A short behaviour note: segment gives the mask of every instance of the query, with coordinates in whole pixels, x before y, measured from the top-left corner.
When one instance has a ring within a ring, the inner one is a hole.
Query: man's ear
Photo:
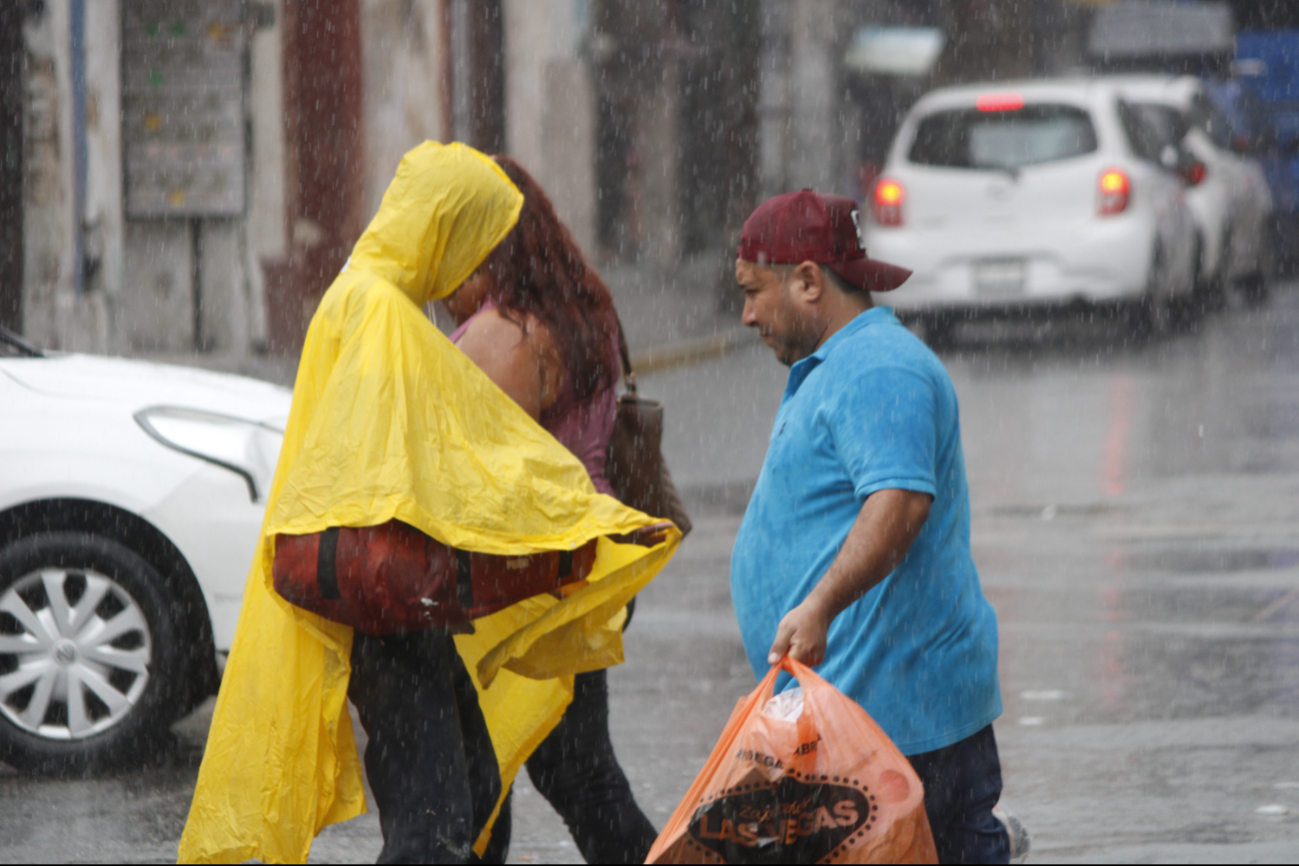
[[[804,261],[796,267],[791,277],[802,285],[798,292],[804,302],[817,303],[826,292],[825,280],[820,267],[817,263],[810,261]]]

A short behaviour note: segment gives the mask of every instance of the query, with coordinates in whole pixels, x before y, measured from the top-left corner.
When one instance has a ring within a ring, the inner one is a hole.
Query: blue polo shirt
[[[833,562],[868,496],[884,488],[925,492],[933,497],[929,516],[906,557],[886,579],[842,612],[830,627],[826,659],[816,672],[864,707],[904,754],[913,755],[949,746],[981,730],[1001,714],[995,612],[983,596],[970,549],[970,510],[955,391],[941,361],[899,322],[889,307],[876,307],[857,316],[809,357],[793,364],[763,466],[737,538],[731,564],[731,594],[748,656],[759,678],[768,671],[767,656],[781,618],[804,599]]]

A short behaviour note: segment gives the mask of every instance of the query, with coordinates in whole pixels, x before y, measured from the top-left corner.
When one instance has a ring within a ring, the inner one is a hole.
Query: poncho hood
[[[494,161],[462,143],[442,144],[427,141],[405,155],[374,219],[355,246],[348,266],[380,276],[420,306],[446,296],[457,288],[516,224],[524,198]]]

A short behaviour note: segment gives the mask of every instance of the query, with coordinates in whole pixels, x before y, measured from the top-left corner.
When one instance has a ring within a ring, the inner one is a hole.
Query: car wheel
[[[0,760],[27,772],[78,772],[126,762],[153,748],[179,713],[184,653],[179,652],[177,624],[185,621],[158,571],[137,554],[117,542],[84,533],[60,532],[28,537],[0,550]]]
[[[1238,284],[1242,296],[1247,306],[1253,308],[1262,306],[1266,303],[1270,295],[1270,287],[1265,275],[1261,273],[1256,273],[1243,278]]]
[[[1189,291],[1178,294],[1172,301],[1172,316],[1175,327],[1179,330],[1192,330],[1208,311],[1208,305],[1205,300],[1204,292],[1206,279],[1203,273],[1202,243],[1197,236]]]
[[[1194,316],[1198,317],[1221,311],[1225,307],[1226,295],[1220,275],[1205,268],[1203,258],[1203,240],[1197,237],[1195,259],[1195,269],[1191,300]]]
[[[1129,303],[1125,312],[1127,330],[1134,339],[1145,340],[1164,336],[1174,324],[1174,312],[1166,285],[1167,277],[1162,246],[1156,246],[1152,255],[1146,289],[1143,296]]]

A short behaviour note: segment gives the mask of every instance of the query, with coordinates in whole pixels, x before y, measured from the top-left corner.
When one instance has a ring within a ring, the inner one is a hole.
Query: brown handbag
[[[661,452],[664,419],[662,402],[639,397],[629,353],[622,327],[618,321],[618,342],[626,391],[618,400],[616,419],[606,459],[606,475],[617,499],[626,505],[651,516],[671,520],[685,537],[691,530],[692,524]]]

